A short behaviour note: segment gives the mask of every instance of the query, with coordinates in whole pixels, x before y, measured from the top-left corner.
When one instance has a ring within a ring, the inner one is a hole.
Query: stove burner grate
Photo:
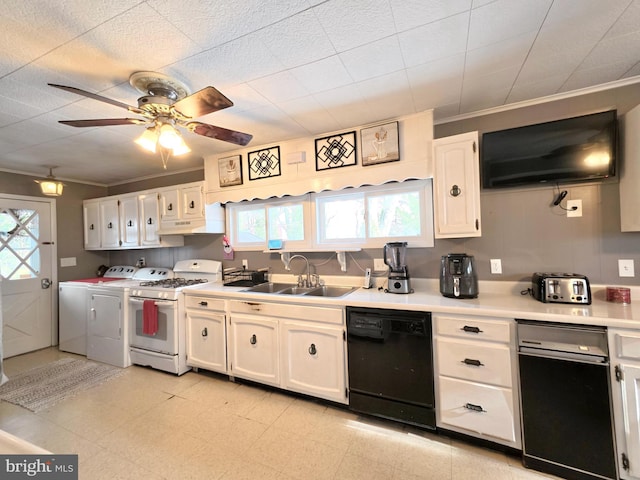
[[[140,287],[152,287],[173,288],[177,288],[205,283],[208,281],[204,279],[187,279],[178,277],[178,278],[165,279],[161,280],[140,282]]]

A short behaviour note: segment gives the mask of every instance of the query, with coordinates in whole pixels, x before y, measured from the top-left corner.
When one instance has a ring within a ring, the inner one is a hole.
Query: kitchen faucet
[[[289,262],[295,258],[301,258],[305,260],[306,264],[306,280],[303,281],[299,278],[303,275],[299,275],[298,287],[299,286],[307,288],[313,286],[311,280],[310,269],[310,265],[308,259],[304,256],[299,254],[295,254],[289,258]],[[290,267],[287,269],[290,270]]]

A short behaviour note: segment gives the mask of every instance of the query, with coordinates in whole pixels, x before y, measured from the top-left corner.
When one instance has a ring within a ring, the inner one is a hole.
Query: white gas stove
[[[170,274],[166,272],[165,278],[146,280],[130,287],[128,304],[129,308],[130,353],[132,363],[151,367],[180,375],[191,369],[186,364],[186,327],[184,319],[184,301],[183,290],[191,286],[212,282],[220,282],[222,278],[222,265],[219,261],[194,259],[177,262]]]

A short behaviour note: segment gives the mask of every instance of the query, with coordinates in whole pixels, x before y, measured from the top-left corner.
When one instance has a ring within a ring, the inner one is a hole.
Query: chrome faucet
[[[304,256],[299,254],[295,254],[289,258],[289,262],[295,258],[301,258],[305,260],[306,264],[306,279],[302,281],[302,275],[299,275],[298,280],[298,286],[307,288],[312,286],[311,282],[310,269],[310,265],[308,259]]]

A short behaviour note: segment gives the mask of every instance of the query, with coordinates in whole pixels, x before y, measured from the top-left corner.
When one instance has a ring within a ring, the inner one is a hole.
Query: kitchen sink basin
[[[278,283],[273,283],[264,283],[244,290],[244,292],[265,293],[280,295],[302,295],[328,297],[341,297],[357,289],[357,287],[339,286],[327,286],[327,285],[316,287],[302,287],[294,284]]]
[[[313,296],[338,297],[340,297],[348,294],[355,290],[358,287],[338,286],[329,286],[325,285],[325,286],[318,287],[306,293],[306,295]]]
[[[276,283],[268,282],[270,283],[265,283],[243,290],[246,292],[269,293],[278,293],[283,290],[292,288],[297,286],[293,284],[281,283]]]

